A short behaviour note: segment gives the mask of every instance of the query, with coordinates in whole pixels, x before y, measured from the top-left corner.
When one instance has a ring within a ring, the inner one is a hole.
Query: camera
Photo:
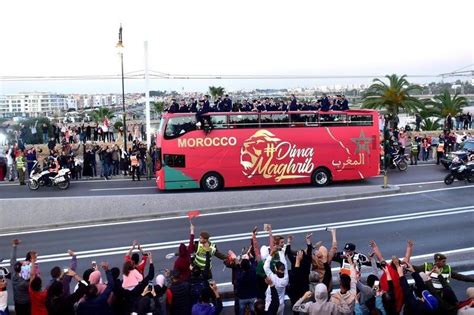
[[[149,281],[148,284],[148,290],[150,290],[150,292],[153,288],[153,281]]]

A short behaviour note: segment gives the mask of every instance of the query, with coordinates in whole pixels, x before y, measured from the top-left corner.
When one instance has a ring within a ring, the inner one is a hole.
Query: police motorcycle
[[[59,169],[57,174],[53,173],[53,175],[49,170],[49,165],[43,168],[38,163],[36,160],[31,171],[29,180],[27,183],[29,190],[37,190],[41,186],[56,186],[62,190],[68,189],[70,185],[70,178],[71,172],[69,168],[65,168]]]
[[[401,171],[406,171],[408,167],[408,165],[409,155],[407,154],[401,153],[401,151],[397,143],[395,143],[391,146],[390,161],[391,159],[390,167],[393,169],[397,168]]]
[[[449,168],[450,172],[444,179],[445,185],[451,185],[455,179],[462,181],[471,182],[471,178],[474,178],[474,154],[469,157],[467,163],[458,157],[454,158]]]

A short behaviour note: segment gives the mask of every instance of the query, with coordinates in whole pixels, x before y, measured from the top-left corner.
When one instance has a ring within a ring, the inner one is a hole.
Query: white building
[[[67,110],[69,108],[76,108],[77,106],[76,101],[72,98],[66,95],[41,92],[35,92],[31,93],[23,93],[7,95],[0,95],[0,117],[13,117],[17,116],[28,117],[51,116],[57,111]]]

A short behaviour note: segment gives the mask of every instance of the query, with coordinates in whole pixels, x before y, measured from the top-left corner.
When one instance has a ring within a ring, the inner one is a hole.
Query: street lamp
[[[124,73],[123,58],[123,54],[124,48],[122,38],[122,25],[120,25],[119,32],[119,39],[117,45],[116,43],[116,47],[120,56],[121,64],[121,72],[122,94],[122,99],[123,121],[123,133],[124,149],[126,153],[128,153],[127,146],[127,131],[126,118],[125,103],[124,82]]]

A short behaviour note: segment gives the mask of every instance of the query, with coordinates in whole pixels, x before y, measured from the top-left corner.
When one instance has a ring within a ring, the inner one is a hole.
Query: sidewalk
[[[116,221],[127,221],[141,219],[187,215],[187,211],[199,209],[202,213],[221,212],[242,209],[250,209],[312,202],[366,197],[377,195],[394,194],[399,191],[399,187],[393,186],[385,189],[378,185],[346,185],[342,186],[318,188],[309,186],[245,189],[229,189],[218,192],[188,191],[179,191],[163,192],[155,194],[118,196],[94,196],[19,198],[1,201],[3,205],[0,212],[0,232],[21,231],[51,227],[78,226],[76,225]]]

